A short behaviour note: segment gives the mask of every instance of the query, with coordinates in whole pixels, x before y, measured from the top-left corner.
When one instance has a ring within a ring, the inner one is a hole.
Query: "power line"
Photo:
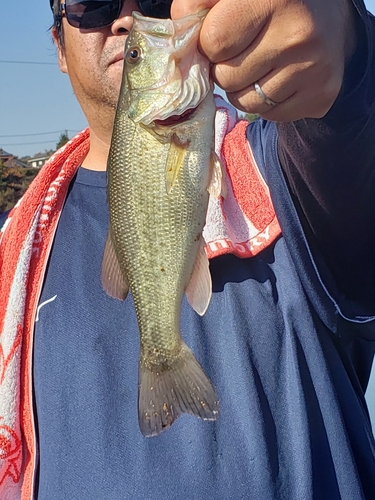
[[[0,60],[0,63],[13,64],[22,64],[41,65],[52,65],[57,66],[57,63],[50,62],[34,61],[25,61],[7,60]]]
[[[59,141],[57,140],[45,141],[32,142],[20,143],[2,144],[0,145],[3,146],[7,147],[16,146],[32,145],[37,144],[45,144],[52,143],[57,144],[55,143]]]
[[[80,131],[78,130],[70,130],[64,129],[63,131],[61,130],[48,132],[34,133],[28,134],[8,135],[0,135],[0,138],[14,138],[23,137],[34,136],[45,135],[61,133],[70,132],[76,133]]]

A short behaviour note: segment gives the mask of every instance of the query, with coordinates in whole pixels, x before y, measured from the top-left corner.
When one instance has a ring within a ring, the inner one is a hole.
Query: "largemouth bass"
[[[209,75],[209,62],[197,50],[199,32],[206,11],[177,21],[148,18],[134,12],[134,26],[126,41],[123,77],[115,119],[108,163],[108,200],[110,215],[110,227],[103,259],[102,280],[104,289],[115,298],[124,299],[130,289],[133,296],[140,333],[139,387],[138,410],[140,431],[146,436],[154,436],[169,427],[181,413],[189,413],[206,420],[216,420],[219,410],[219,403],[214,388],[180,334],[180,311],[184,292],[192,306],[201,316],[206,311],[211,297],[211,279],[202,236],[210,192],[216,196],[221,194],[221,167],[213,151],[215,107]]]

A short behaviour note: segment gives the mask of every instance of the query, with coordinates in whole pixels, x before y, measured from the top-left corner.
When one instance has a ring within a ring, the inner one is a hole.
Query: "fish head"
[[[198,49],[199,34],[202,23],[207,11],[202,12],[178,20],[149,18],[133,12],[134,24],[126,42],[124,60],[123,81],[120,96],[124,101],[128,116],[136,123],[140,123],[146,126],[152,125],[155,120],[165,120],[173,116],[180,116],[189,110],[197,108],[212,88],[210,77],[210,64],[207,58],[200,53]]]

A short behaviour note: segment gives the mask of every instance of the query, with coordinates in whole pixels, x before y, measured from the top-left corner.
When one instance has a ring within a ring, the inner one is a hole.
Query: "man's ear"
[[[67,73],[67,68],[64,48],[62,44],[62,40],[59,39],[58,33],[56,27],[53,26],[51,30],[53,40],[56,47],[58,58],[58,62],[60,70],[64,73]]]

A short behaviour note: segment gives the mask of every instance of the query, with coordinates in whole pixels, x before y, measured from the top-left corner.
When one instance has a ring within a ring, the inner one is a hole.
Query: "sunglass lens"
[[[77,28],[88,29],[92,29],[99,28],[110,25],[118,18],[123,4],[123,0],[66,0],[65,7],[66,18],[71,25]],[[139,9],[144,16],[159,18],[169,18],[172,0],[138,0]]]
[[[112,24],[119,15],[122,3],[121,0],[89,0],[85,1],[79,0],[66,1],[65,11],[68,22],[75,27],[85,29],[91,29],[100,28]]]
[[[166,19],[170,17],[170,11],[172,0],[138,0],[139,7],[142,14],[148,17],[160,18],[161,19]]]

